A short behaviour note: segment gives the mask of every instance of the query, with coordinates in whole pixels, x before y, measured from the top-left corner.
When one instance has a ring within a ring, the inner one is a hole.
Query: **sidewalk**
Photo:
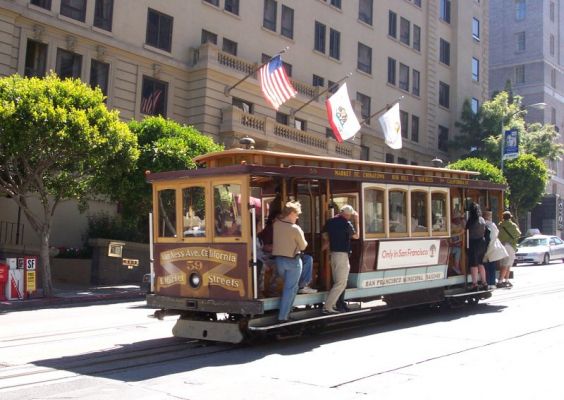
[[[52,297],[38,298],[22,300],[18,300],[0,301],[0,312],[35,309],[50,307],[59,305],[63,305],[101,301],[112,300],[118,301],[123,300],[139,301],[145,298],[146,292],[136,285],[122,285],[108,286],[86,287],[79,287],[68,285],[57,284]]]

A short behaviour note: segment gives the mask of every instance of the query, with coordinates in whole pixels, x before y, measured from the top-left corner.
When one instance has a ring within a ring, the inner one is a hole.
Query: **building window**
[[[480,73],[479,72],[480,66],[479,68],[480,63],[479,60],[473,57],[472,60],[472,79],[474,82],[478,82]]]
[[[480,39],[480,22],[477,18],[473,18],[472,25],[472,35],[475,40],[479,41]]]
[[[475,98],[472,98],[471,101],[471,109],[473,113],[473,114],[477,114],[479,109],[479,100]]]
[[[281,112],[276,112],[276,122],[280,124],[287,125],[288,125],[289,119],[289,115]]]
[[[315,37],[314,48],[315,50],[320,52],[325,53],[325,39],[326,27],[325,25],[321,23],[316,21],[315,24]]]
[[[173,17],[167,15],[151,9],[148,9],[146,44],[169,52],[171,51],[172,34],[173,24]]]
[[[146,115],[159,115],[166,116],[166,103],[168,88],[168,83],[144,76],[142,85],[141,112]]]
[[[401,130],[401,134],[403,138],[408,138],[409,119],[409,115],[406,111],[400,110],[400,118]]]
[[[47,45],[36,41],[31,40],[27,40],[25,63],[24,75],[27,77],[41,77],[45,76],[46,71],[47,49],[48,49]]]
[[[277,7],[277,2],[274,0],[264,0],[263,24],[263,27],[272,31],[276,31]]]
[[[413,80],[412,85],[412,94],[416,96],[420,96],[420,73],[418,70],[412,69],[412,76]]]
[[[295,128],[302,131],[306,131],[307,129],[307,124],[305,120],[297,118],[295,118],[294,123]]]
[[[441,38],[440,41],[440,62],[441,62],[446,65],[450,65],[450,43]]]
[[[359,42],[358,44],[357,63],[357,68],[361,71],[370,74],[372,73],[371,63],[372,61],[372,49],[369,47]]]
[[[239,0],[225,0],[224,7],[225,10],[233,14],[238,15],[239,15]]]
[[[329,93],[334,94],[339,89],[339,85],[335,82],[329,80],[328,83],[328,89]]]
[[[388,35],[395,38],[397,37],[397,15],[394,11],[389,11],[389,18]]]
[[[385,156],[385,162],[388,163],[394,163],[394,155],[389,153],[386,153]]]
[[[94,26],[104,30],[110,31],[112,30],[113,8],[113,0],[96,0],[95,4],[94,17]]]
[[[449,95],[450,89],[449,85],[443,82],[439,82],[439,104],[445,108],[449,108],[449,103],[450,103],[449,99]]]
[[[234,56],[237,56],[237,42],[235,42],[226,38],[223,38],[222,51],[223,51],[230,54]]]
[[[449,0],[440,0],[440,19],[444,21],[445,22],[450,23],[451,19],[451,1]]]
[[[281,19],[281,35],[291,39],[293,38],[294,28],[294,10],[282,4]]]
[[[438,149],[444,152],[448,152],[448,139],[449,129],[446,127],[439,125],[438,130]]]
[[[341,9],[341,0],[331,0],[330,3],[333,6],[337,8]]]
[[[398,164],[408,165],[408,162],[406,158],[402,157],[398,157]]]
[[[515,83],[517,84],[521,84],[525,83],[525,66],[523,65],[519,65],[515,67]]]
[[[552,125],[556,125],[556,109],[553,107],[551,107],[551,123]]]
[[[421,47],[421,28],[417,25],[414,24],[413,27],[413,47],[415,50],[420,51]]]
[[[521,32],[516,33],[516,51],[521,52],[525,51],[526,49],[526,33],[523,31]]]
[[[323,87],[324,85],[324,78],[316,75],[314,73],[312,81],[312,85],[315,87]]]
[[[410,45],[410,21],[402,17],[400,19],[400,41],[408,46]]]
[[[81,74],[82,62],[82,55],[81,55],[58,48],[57,50],[56,69],[57,73],[61,79],[70,78],[80,78]]]
[[[394,85],[396,84],[396,60],[392,58],[388,57],[388,83]]]
[[[108,95],[109,79],[109,72],[110,64],[102,62],[95,60],[91,60],[90,77],[90,84],[92,88],[100,87],[100,88],[105,97]]]
[[[422,1],[420,0],[414,0],[414,5],[415,5],[420,8],[421,8],[422,4]]]
[[[202,44],[211,43],[215,45],[217,45],[217,41],[218,37],[217,34],[210,32],[206,30],[202,30],[201,38],[201,42]]]
[[[217,7],[219,6],[219,0],[204,0],[204,1]]]
[[[31,2],[30,3],[36,6],[49,10],[51,10],[51,0],[31,0]]]
[[[332,128],[326,128],[325,134],[326,132],[326,138],[334,138],[334,134]]]
[[[555,39],[554,35],[551,34],[550,36],[549,47],[550,55],[554,56],[555,50]]]
[[[524,0],[514,0],[515,2],[515,19],[518,21],[524,20],[526,16],[526,1]]]
[[[369,147],[367,146],[361,145],[360,148],[360,160],[367,161],[369,161]]]
[[[85,21],[86,9],[86,0],[61,0],[60,14],[67,17],[83,22]]]
[[[411,122],[411,139],[414,143],[419,141],[419,117],[414,115],[412,115]]]
[[[340,32],[333,29],[330,29],[330,57],[335,58],[333,59],[339,60],[340,58]]]
[[[554,22],[555,16],[555,4],[552,0],[550,3],[549,9],[550,21],[553,22]]]
[[[551,71],[551,86],[554,88],[556,88],[556,70],[553,68]]]
[[[367,125],[370,125],[371,103],[371,98],[368,96],[359,92],[357,92],[356,100],[360,103],[361,107],[361,116],[364,121]]]
[[[399,65],[399,85],[400,89],[407,91],[409,91],[409,67],[401,63]]]
[[[239,98],[233,97],[232,100],[232,105],[246,113],[251,114],[253,113],[253,104],[249,102]]]
[[[370,25],[372,25],[373,17],[373,0],[360,0],[359,3],[359,20],[360,20]]]

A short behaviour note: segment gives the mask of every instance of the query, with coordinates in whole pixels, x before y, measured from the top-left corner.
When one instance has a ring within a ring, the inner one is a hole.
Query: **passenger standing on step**
[[[349,205],[345,205],[341,207],[339,214],[327,221],[322,231],[323,243],[323,249],[330,248],[331,269],[333,280],[333,285],[328,294],[323,310],[323,314],[336,314],[340,312],[335,308],[337,301],[341,294],[345,291],[347,283],[350,267],[349,258],[351,251],[351,239],[359,239],[359,222],[358,213]]]
[[[489,232],[489,241],[484,258],[484,265],[486,270],[488,289],[496,289],[496,268],[498,261],[508,256],[507,252],[504,247],[498,239],[499,231],[496,225],[492,220],[492,211],[484,211],[483,216],[486,222],[486,226]]]
[[[510,273],[510,269],[514,263],[518,240],[521,234],[521,232],[517,224],[511,220],[512,214],[508,211],[503,212],[503,220],[498,224],[499,230],[499,239],[504,246],[508,254],[508,257],[501,260],[500,263],[500,272],[497,287],[500,288],[510,288],[513,286],[509,279]]]
[[[278,275],[283,278],[284,285],[280,302],[278,318],[280,322],[285,322],[289,320],[289,315],[298,290],[302,293],[315,293],[316,289],[311,289],[307,285],[311,279],[312,273],[312,257],[303,257],[305,265],[302,260],[302,252],[307,248],[307,242],[304,236],[304,232],[296,222],[301,212],[301,207],[300,202],[291,202],[286,203],[282,211],[281,217],[276,219],[273,225],[273,244],[272,253],[275,258],[277,267]]]
[[[487,279],[483,261],[487,246],[485,237],[486,227],[486,223],[482,215],[479,204],[475,203],[471,203],[469,210],[469,218],[466,224],[466,228],[469,234],[468,263],[471,272],[472,284],[470,290],[475,291],[482,289],[487,289]],[[478,274],[481,278],[481,287],[478,286]]]

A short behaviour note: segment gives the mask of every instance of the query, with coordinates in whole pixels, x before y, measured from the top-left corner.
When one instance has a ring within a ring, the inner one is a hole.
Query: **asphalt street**
[[[61,306],[37,310],[22,310],[0,314],[0,400],[49,399],[153,399],[292,399],[296,398],[339,399],[465,399],[488,398],[533,399],[564,399],[564,391],[560,382],[561,362],[564,352],[564,312],[564,264],[554,263],[548,266],[522,266],[515,268],[515,287],[510,290],[499,289],[485,302],[455,310],[431,309],[400,312],[385,319],[340,331],[320,332],[316,335],[262,343],[251,346],[206,343],[172,338],[173,316],[161,321],[148,317],[152,313],[142,302],[98,303]]]

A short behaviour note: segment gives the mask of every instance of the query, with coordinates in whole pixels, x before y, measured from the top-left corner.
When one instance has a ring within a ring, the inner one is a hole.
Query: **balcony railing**
[[[4,221],[0,221],[0,244],[5,245],[19,245],[23,243],[24,232],[25,224],[19,224],[12,222]]]
[[[230,106],[222,110],[222,122],[220,128],[220,134],[234,134],[238,136],[247,135],[254,138],[258,142],[269,142],[278,144],[284,146],[298,149],[302,152],[318,155],[324,155],[348,158],[358,158],[354,146],[348,143],[338,143],[332,138],[328,138],[323,134],[309,131],[305,131],[286,125],[278,123],[270,117],[247,113],[235,106]]]

